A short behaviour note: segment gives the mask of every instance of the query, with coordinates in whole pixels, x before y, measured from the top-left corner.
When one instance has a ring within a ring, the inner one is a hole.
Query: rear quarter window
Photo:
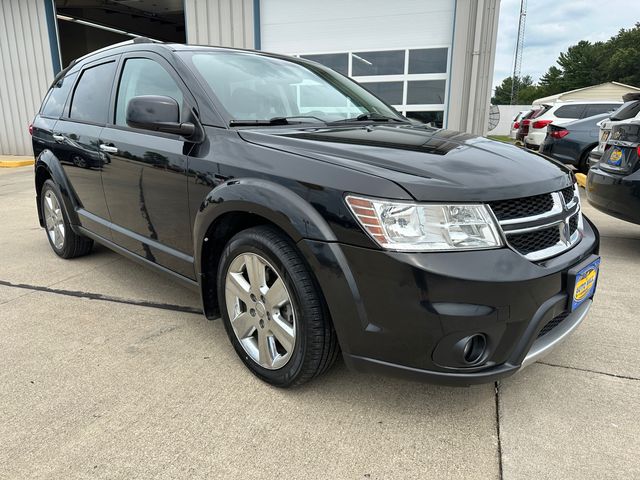
[[[60,118],[70,91],[74,83],[78,73],[72,73],[58,80],[51,88],[45,99],[41,108],[40,115],[52,118]]]
[[[585,111],[583,112],[582,117],[583,118],[591,117],[592,116],[601,114],[611,112],[618,108],[619,104],[594,104],[590,105],[586,105]]]

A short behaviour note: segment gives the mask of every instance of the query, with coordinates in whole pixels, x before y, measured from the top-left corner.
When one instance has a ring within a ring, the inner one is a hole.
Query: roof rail
[[[139,36],[134,38],[133,38],[132,42],[135,44],[142,43],[165,43],[159,40],[149,38],[147,37]]]
[[[164,43],[164,42],[146,37],[139,36],[132,39],[106,46],[102,48],[95,50],[75,59],[71,62],[69,66],[71,66],[82,60],[91,56],[95,54],[115,48],[127,45],[136,44],[153,43],[160,44]]]

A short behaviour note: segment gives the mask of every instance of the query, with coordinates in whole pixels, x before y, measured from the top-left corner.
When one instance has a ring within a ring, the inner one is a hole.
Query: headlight
[[[429,251],[468,250],[502,247],[502,241],[493,217],[486,205],[478,204],[421,204],[360,197],[349,195],[346,199],[347,204],[361,225],[381,247],[392,250],[413,251]]]

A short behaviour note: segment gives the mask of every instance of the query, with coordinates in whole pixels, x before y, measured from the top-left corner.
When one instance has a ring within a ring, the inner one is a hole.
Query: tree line
[[[560,53],[557,62],[558,66],[551,66],[536,84],[529,75],[516,78],[519,93],[513,104],[526,105],[531,104],[535,99],[571,90],[612,81],[640,87],[640,22],[630,29],[621,29],[618,34],[606,41],[593,43],[583,40],[572,46],[565,52]],[[498,105],[511,104],[512,76],[504,79],[500,85],[495,88],[491,104]]]

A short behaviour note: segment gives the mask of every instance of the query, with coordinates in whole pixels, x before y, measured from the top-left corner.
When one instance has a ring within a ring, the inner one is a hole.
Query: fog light
[[[487,344],[485,336],[482,334],[476,334],[466,337],[462,354],[463,354],[463,359],[465,363],[470,365],[475,364],[482,360],[485,353]]]

